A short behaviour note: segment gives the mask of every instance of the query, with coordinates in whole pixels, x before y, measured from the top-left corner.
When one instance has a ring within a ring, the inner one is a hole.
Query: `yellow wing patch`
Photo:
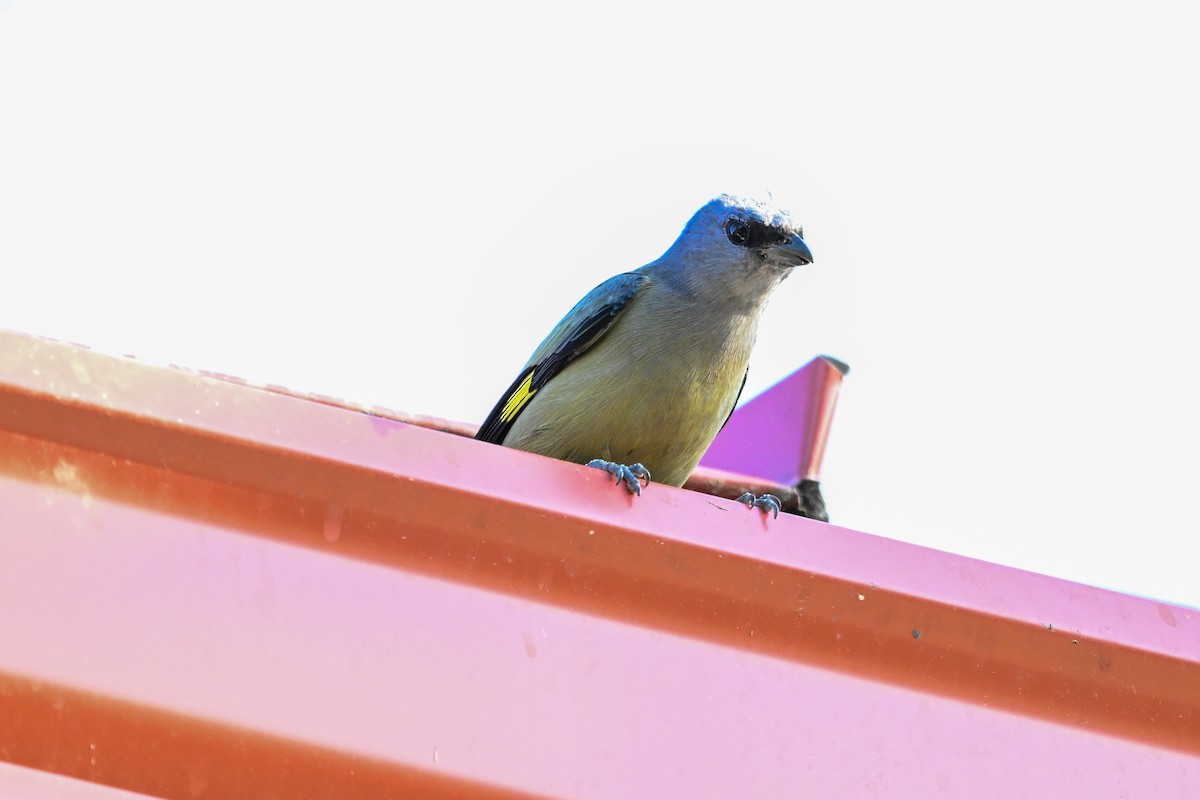
[[[531,370],[519,387],[509,396],[501,412],[500,419],[502,423],[507,423],[512,421],[538,390],[530,388],[535,371]]]

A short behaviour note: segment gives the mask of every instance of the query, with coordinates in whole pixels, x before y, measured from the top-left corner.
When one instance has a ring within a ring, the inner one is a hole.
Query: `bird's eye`
[[[747,245],[750,235],[749,227],[741,220],[734,218],[726,222],[725,232],[729,241],[735,245],[743,247]]]

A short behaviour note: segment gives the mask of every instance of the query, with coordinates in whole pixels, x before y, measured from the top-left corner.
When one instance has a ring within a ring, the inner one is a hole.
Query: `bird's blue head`
[[[678,273],[692,287],[722,285],[724,291],[748,297],[764,297],[797,266],[812,263],[813,257],[803,238],[802,228],[784,211],[767,202],[723,194],[707,203],[693,215],[676,241],[658,263]]]

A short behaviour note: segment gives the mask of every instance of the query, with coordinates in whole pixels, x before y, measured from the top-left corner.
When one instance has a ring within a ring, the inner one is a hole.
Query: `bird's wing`
[[[536,350],[518,377],[504,394],[483,423],[475,439],[500,444],[518,416],[535,393],[573,360],[585,352],[604,336],[630,301],[644,288],[650,279],[644,273],[634,272],[614,276],[597,287],[580,301],[558,324]]]

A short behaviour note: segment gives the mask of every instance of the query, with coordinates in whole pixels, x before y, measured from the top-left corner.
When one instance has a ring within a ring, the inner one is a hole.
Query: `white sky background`
[[[479,422],[553,323],[597,282],[660,256],[695,209],[716,193],[772,194],[802,222],[817,263],[794,273],[775,295],[761,331],[746,398],[820,352],[850,362],[825,463],[825,494],[837,524],[1088,583],[1198,606],[1197,407],[1200,50],[1186,3],[720,3],[661,9],[649,3],[590,5],[220,2],[216,3],[0,1],[0,327],[409,411]]]

